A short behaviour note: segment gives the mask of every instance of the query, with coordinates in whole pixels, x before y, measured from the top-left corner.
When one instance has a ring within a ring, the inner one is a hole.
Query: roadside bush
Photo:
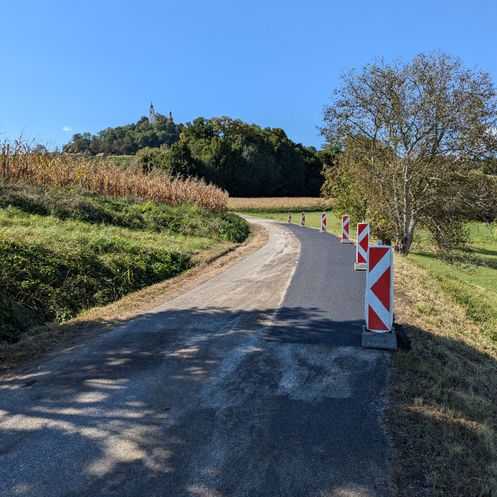
[[[144,173],[149,173],[154,169],[158,169],[170,173],[170,170],[167,149],[162,147],[156,148],[151,148],[147,147],[138,151],[133,162],[134,164],[139,166]]]
[[[219,226],[221,236],[223,239],[237,243],[241,243],[246,239],[250,232],[250,228],[247,222],[243,219],[236,215],[231,213],[222,214]]]

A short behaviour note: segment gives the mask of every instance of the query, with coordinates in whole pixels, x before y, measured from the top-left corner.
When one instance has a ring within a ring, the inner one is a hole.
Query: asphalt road
[[[71,497],[123,496],[150,497],[280,497],[364,497],[388,495],[387,445],[379,419],[387,377],[387,354],[360,349],[363,302],[364,274],[353,272],[354,247],[341,245],[335,237],[309,229],[258,221],[269,227],[269,242],[258,251],[212,279],[143,316],[35,366],[0,380],[0,496]]]

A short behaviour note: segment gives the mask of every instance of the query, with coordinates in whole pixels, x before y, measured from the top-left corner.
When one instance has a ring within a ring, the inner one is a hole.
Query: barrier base
[[[362,347],[366,348],[388,350],[397,350],[397,340],[396,333],[393,328],[391,332],[381,333],[377,333],[366,330],[366,326],[363,324],[362,339]]]
[[[355,242],[349,239],[340,239],[340,243],[345,244],[354,244]]]
[[[354,270],[359,270],[363,271],[367,270],[367,264],[365,263],[359,263],[355,262],[354,265]]]

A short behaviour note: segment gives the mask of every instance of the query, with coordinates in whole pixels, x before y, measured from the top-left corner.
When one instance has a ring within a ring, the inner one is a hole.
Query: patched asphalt
[[[315,491],[296,495],[323,496],[389,496],[389,450],[380,420],[380,412],[385,404],[385,392],[388,376],[388,353],[361,349],[361,338],[364,314],[365,271],[354,271],[355,249],[354,244],[342,244],[337,237],[311,229],[285,224],[299,239],[302,249],[297,267],[275,323],[267,338],[285,353],[293,356],[286,367],[282,360],[282,369],[292,387],[287,389],[296,393],[298,399],[308,400],[308,404],[300,404],[301,411],[293,417],[298,420],[300,430],[288,430],[288,437],[292,439],[292,447],[308,454],[320,454],[311,465],[312,469],[307,482],[310,488],[315,484]]]
[[[354,247],[341,245],[335,237],[311,229],[265,223],[270,233],[268,244],[232,268],[148,314],[34,367],[0,380],[0,495],[50,497],[144,496],[215,497],[311,497],[384,497],[388,495],[388,446],[379,420],[387,378],[388,354],[360,348],[365,273],[353,272]]]

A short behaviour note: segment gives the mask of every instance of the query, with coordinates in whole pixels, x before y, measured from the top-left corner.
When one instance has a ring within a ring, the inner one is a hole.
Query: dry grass
[[[396,289],[396,320],[412,341],[412,349],[394,354],[390,395],[391,401],[386,418],[396,453],[394,460],[394,471],[397,488],[394,495],[412,497],[420,495],[462,497],[497,497],[497,344],[480,329],[479,325],[469,319],[464,309],[451,300],[436,281],[429,277],[428,272],[402,257],[397,257],[395,279]]]
[[[194,256],[195,267],[175,277],[134,292],[104,307],[96,307],[86,311],[76,318],[61,324],[54,323],[32,329],[17,343],[0,347],[0,370],[9,370],[33,361],[48,353],[53,354],[60,353],[61,349],[74,346],[94,334],[103,332],[147,312],[210,279],[254,252],[267,241],[267,233],[264,228],[252,225],[250,234],[246,241],[241,244],[224,244],[205,250]]]
[[[6,143],[0,144],[0,173],[5,178],[16,180],[29,180],[41,185],[60,187],[78,187],[91,191],[114,197],[129,197],[139,200],[149,200],[175,206],[190,202],[199,204],[213,212],[222,212],[226,210],[228,194],[216,186],[207,184],[203,181],[195,178],[177,179],[162,173],[153,171],[147,174],[137,169],[87,160],[73,155],[54,153],[39,153],[19,142],[14,144]]]
[[[316,197],[261,197],[257,198],[229,198],[228,203],[228,209],[243,212],[267,212],[284,211],[317,210],[331,207],[334,203],[328,199]]]

